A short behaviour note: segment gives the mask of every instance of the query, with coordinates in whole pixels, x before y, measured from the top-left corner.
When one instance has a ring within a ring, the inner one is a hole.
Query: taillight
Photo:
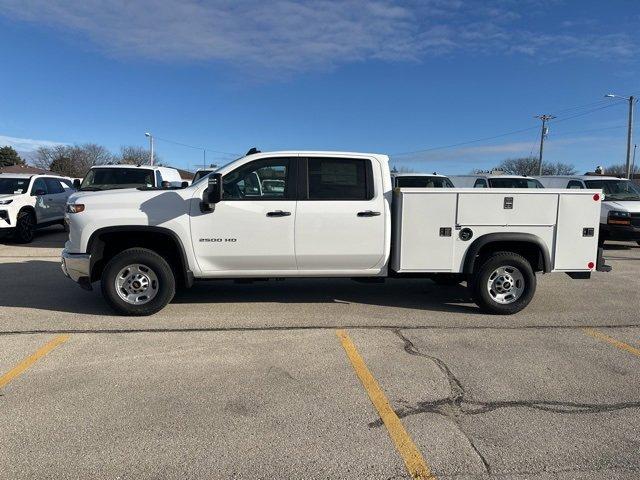
[[[594,262],[589,262],[587,265],[587,266],[589,269],[593,269],[595,265]]]
[[[600,199],[600,194],[597,193],[593,195],[593,200],[595,201],[599,201]]]

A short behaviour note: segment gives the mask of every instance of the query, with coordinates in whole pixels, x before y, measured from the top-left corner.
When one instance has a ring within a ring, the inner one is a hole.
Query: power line
[[[160,137],[154,135],[154,138],[165,142],[189,148],[200,150],[205,150],[208,152],[216,153],[225,155],[238,156],[240,154],[235,153],[219,151],[210,149],[206,147],[200,147],[191,145]]]
[[[617,129],[621,128],[625,128],[628,126],[626,125],[618,125],[616,126],[606,127],[583,130],[580,130],[567,132],[563,132],[559,134],[554,134],[554,137],[572,134],[581,133],[588,133],[607,130]]]
[[[561,117],[558,119],[554,119],[551,123],[558,123],[582,116],[604,109],[619,105],[627,101],[619,101],[617,102],[612,102],[606,105],[596,108],[592,109],[566,117]]]
[[[539,126],[535,126],[526,128],[492,136],[448,145],[441,146],[425,149],[413,151],[403,152],[391,154],[393,156],[401,156],[432,151],[437,150],[446,149],[469,144],[490,140],[523,132],[528,131],[535,129],[537,130]]]

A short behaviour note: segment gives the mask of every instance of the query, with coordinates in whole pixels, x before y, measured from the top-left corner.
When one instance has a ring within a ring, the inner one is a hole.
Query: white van
[[[456,188],[545,188],[536,178],[520,175],[512,175],[492,173],[488,174],[461,175],[455,176],[448,176],[451,180]]]
[[[183,181],[177,169],[169,167],[142,165],[119,165],[97,165],[92,167],[78,186],[80,191],[89,191],[108,190],[130,188],[150,188],[173,187],[182,187]]]
[[[601,189],[604,195],[604,199],[601,204],[600,233],[599,239],[601,245],[607,240],[635,241],[640,245],[640,187],[631,181],[627,179],[595,174],[563,176],[545,176],[537,177],[544,186],[548,188],[591,189]]]
[[[435,173],[431,174],[421,173],[391,173],[392,183],[393,188],[454,188],[454,186],[450,179],[446,176]]]

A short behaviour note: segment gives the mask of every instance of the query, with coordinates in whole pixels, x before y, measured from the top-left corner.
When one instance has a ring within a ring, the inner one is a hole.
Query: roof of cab
[[[586,180],[623,180],[628,181],[628,179],[611,176],[603,175],[546,175],[544,176],[539,176],[534,178],[543,179],[564,179],[571,180],[569,179]]]
[[[257,158],[279,156],[298,156],[302,157],[306,156],[315,157],[327,156],[334,157],[344,156],[351,157],[374,157],[380,160],[387,161],[389,160],[388,155],[382,154],[358,152],[334,151],[317,151],[296,150],[292,151],[270,151],[260,152],[244,156],[239,158]]]
[[[448,178],[448,176],[442,174],[434,173],[396,173],[392,172],[391,175],[395,177],[439,177]]]
[[[38,174],[22,173],[18,173],[0,172],[0,178],[28,179],[34,177],[39,177],[60,178],[69,178],[56,174]]]

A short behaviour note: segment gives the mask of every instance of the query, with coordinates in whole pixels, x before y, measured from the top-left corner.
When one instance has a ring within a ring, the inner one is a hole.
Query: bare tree
[[[626,177],[627,169],[625,164],[617,164],[606,167],[604,170],[604,174],[611,176],[620,177]],[[635,165],[632,173],[635,175],[640,174],[640,166]]]
[[[149,164],[150,158],[150,151],[144,148],[137,146],[122,146],[120,149],[120,154],[116,158],[117,163],[128,164],[138,165]],[[161,165],[160,158],[154,154],[154,165]]]
[[[77,178],[83,177],[90,168],[94,165],[109,163],[113,157],[111,153],[104,147],[96,144],[84,144],[82,145],[58,145],[50,147],[40,147],[36,152],[33,161],[34,165],[40,168],[46,169],[61,175]]]
[[[392,173],[414,173],[417,171],[416,170],[410,167],[406,166],[400,166],[400,168],[394,165],[391,170]]]
[[[520,158],[513,158],[502,161],[496,168],[503,171],[508,174],[533,176],[538,175],[539,171],[538,158],[534,157],[522,157]],[[543,162],[542,171],[542,175],[572,175],[576,173],[576,169],[572,164],[568,164],[561,162]]]

